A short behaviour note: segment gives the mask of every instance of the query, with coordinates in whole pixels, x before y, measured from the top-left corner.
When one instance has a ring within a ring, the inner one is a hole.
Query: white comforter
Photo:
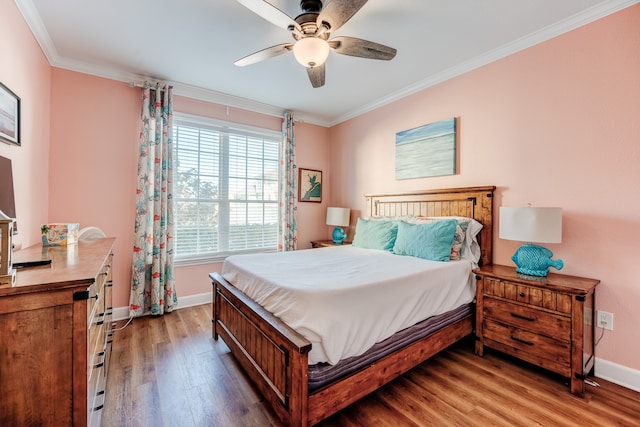
[[[309,356],[309,364],[324,362],[335,364],[341,359],[362,354],[374,344],[385,339],[399,331],[431,316],[443,313],[473,300],[475,295],[475,281],[471,273],[472,265],[469,261],[440,262],[393,254],[383,251],[344,246],[277,253],[229,256],[224,263],[221,276],[308,339],[313,344]]]

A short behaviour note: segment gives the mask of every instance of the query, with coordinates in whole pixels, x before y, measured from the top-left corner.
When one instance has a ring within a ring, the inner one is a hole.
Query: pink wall
[[[130,88],[128,84],[52,67],[52,114],[50,153],[49,202],[49,222],[79,222],[81,227],[92,226],[100,227],[108,236],[117,237],[114,249],[114,280],[113,299],[114,307],[127,306],[131,273],[131,249],[133,245],[133,233],[137,160],[137,140],[140,129],[139,122],[141,104],[140,89]]]
[[[296,160],[298,168],[302,168],[322,171],[323,184],[322,189],[322,202],[298,202],[298,249],[311,249],[310,241],[329,238],[332,228],[326,226],[326,207],[331,206],[332,196],[330,189],[332,179],[332,172],[330,166],[330,153],[328,136],[329,130],[323,127],[300,122],[295,124]]]
[[[640,290],[636,269],[640,231],[638,187],[640,180],[640,26],[640,4],[625,10],[341,124],[330,129],[332,183],[330,191],[334,200],[347,203],[354,209],[365,209],[364,193],[482,185],[497,185],[496,206],[538,205],[563,207],[563,243],[547,246],[566,263],[563,273],[601,279],[597,292],[597,308],[614,313],[614,331],[606,333],[597,349],[598,357],[635,369],[640,369]],[[400,181],[394,180],[394,146],[395,132],[454,116],[460,117],[460,171],[453,176]],[[512,265],[510,257],[520,244],[496,239],[494,263]]]
[[[10,1],[1,1],[0,6],[0,73],[0,81],[21,98],[21,146],[11,145],[0,142],[0,155],[12,160],[16,209],[16,215],[19,219],[18,225],[19,233],[14,239],[15,245],[26,247],[40,240],[40,226],[48,221],[48,195],[50,104],[50,65],[14,3]]]

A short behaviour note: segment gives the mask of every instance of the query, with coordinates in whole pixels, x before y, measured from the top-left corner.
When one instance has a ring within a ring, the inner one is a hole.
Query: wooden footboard
[[[286,424],[294,426],[308,426],[307,404],[308,386],[308,353],[311,348],[311,343],[299,334],[227,282],[218,273],[210,273],[214,289],[213,338],[221,337],[256,386],[270,403],[275,412]]]
[[[468,316],[348,376],[312,393],[308,394],[308,353],[311,348],[311,343],[229,283],[217,273],[210,273],[214,289],[213,338],[222,337],[234,356],[283,422],[290,426],[311,426],[353,403],[471,333],[473,329],[473,315]]]
[[[316,391],[308,397],[308,425],[313,425],[353,403],[404,373],[423,362],[447,347],[472,333],[473,329],[473,316],[470,315],[451,324],[393,353],[349,376]]]

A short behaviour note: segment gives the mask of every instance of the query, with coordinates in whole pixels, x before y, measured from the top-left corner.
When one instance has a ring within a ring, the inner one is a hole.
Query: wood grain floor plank
[[[511,364],[503,364],[499,366],[492,364],[488,367],[484,367],[482,358],[469,358],[453,352],[446,354],[444,358],[450,358],[455,362],[448,366],[452,371],[459,371],[464,364],[470,367],[470,371],[483,375],[485,380],[493,384],[490,392],[499,394],[508,404],[509,408],[542,425],[554,425],[571,427],[578,424],[585,427],[606,425],[607,417],[598,411],[593,411],[590,417],[584,418],[584,407],[592,400],[588,388],[584,399],[567,393],[569,385],[567,380],[553,373],[505,356],[495,360],[510,360]],[[464,379],[471,384],[473,379]],[[558,414],[563,414],[562,418],[558,418]],[[505,390],[511,391],[505,395]],[[481,383],[474,386],[481,387]]]
[[[598,378],[601,387],[587,387],[585,398],[572,396],[565,378],[493,351],[488,351],[484,358],[473,354],[473,341],[469,339],[456,344],[378,390],[320,423],[319,427],[366,427],[499,426],[557,426],[562,427],[585,426],[638,426],[640,418],[640,394]],[[162,427],[255,426],[280,426],[279,422],[259,393],[249,382],[223,341],[214,341],[211,336],[211,304],[177,310],[164,316],[135,319],[127,328],[115,334],[103,419],[103,426],[133,427],[142,426]]]
[[[455,380],[463,383],[474,393],[473,397],[479,406],[486,407],[496,401],[506,403],[496,410],[501,417],[515,426],[528,420],[538,422],[544,425],[551,425],[560,421],[555,419],[555,414],[549,412],[545,405],[530,405],[536,399],[535,391],[531,389],[516,376],[507,377],[500,375],[496,375],[494,371],[479,368],[471,369],[467,364],[454,363],[449,359],[449,363],[433,370],[436,376],[438,371],[444,371],[457,374]],[[491,383],[491,387],[486,386]]]

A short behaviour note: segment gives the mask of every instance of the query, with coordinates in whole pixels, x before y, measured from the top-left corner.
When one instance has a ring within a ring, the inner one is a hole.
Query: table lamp
[[[349,225],[350,213],[350,208],[332,207],[327,208],[326,224],[335,227],[332,233],[332,237],[334,244],[342,244],[344,239],[346,238],[346,234],[341,227],[345,227]]]
[[[562,236],[562,208],[548,207],[529,207],[500,207],[499,237],[503,239],[527,242],[516,251],[512,258],[517,267],[515,271],[527,275],[545,277],[549,271],[549,266],[559,270],[565,265],[561,259],[551,260],[553,253],[547,248],[531,243],[560,243]]]

